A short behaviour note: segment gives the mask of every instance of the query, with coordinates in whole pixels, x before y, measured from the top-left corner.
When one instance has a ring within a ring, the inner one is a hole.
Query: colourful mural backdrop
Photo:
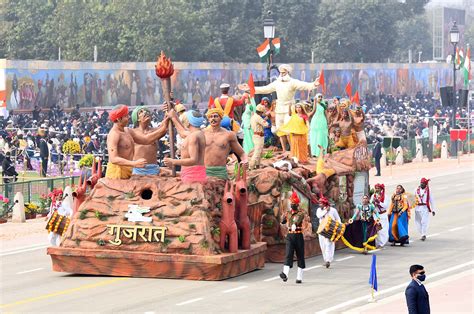
[[[155,76],[153,63],[97,63],[29,61],[14,61],[6,60],[5,72],[6,100],[8,110],[31,110],[36,105],[46,109],[56,103],[64,108],[73,108],[77,103],[82,107],[105,107],[123,104],[134,106],[143,103],[147,105],[160,105],[163,100],[160,80]],[[452,71],[449,65],[442,64],[295,64],[292,77],[307,81],[311,81],[318,77],[320,69],[324,69],[327,88],[326,97],[339,96],[345,97],[344,90],[346,85],[350,80],[354,93],[357,88],[361,95],[381,93],[399,95],[404,94],[415,95],[418,91],[438,93],[440,86],[452,84]],[[172,80],[174,98],[188,105],[195,104],[200,107],[206,107],[210,95],[214,97],[219,96],[219,85],[223,82],[231,83],[233,95],[238,93],[237,84],[247,81],[251,71],[256,81],[264,81],[266,77],[265,64],[182,63],[178,62],[174,64],[176,70]],[[303,92],[296,95],[302,99],[306,99],[311,96]],[[276,76],[279,72],[272,71],[272,77]]]

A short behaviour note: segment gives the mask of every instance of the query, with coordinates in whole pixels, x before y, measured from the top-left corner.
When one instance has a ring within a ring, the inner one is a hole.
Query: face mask
[[[417,279],[422,282],[425,281],[426,277],[426,276],[424,273],[423,275],[419,275],[418,274]]]

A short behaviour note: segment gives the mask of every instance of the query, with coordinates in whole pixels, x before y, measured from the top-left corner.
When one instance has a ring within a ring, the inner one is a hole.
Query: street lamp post
[[[263,24],[264,28],[264,37],[270,41],[270,48],[267,66],[267,83],[270,83],[270,72],[272,63],[273,53],[273,49],[271,44],[271,40],[274,38],[275,34],[275,25],[274,20],[270,17],[265,19],[264,20]]]
[[[452,107],[451,126],[451,130],[456,129],[456,116],[457,108],[456,85],[456,48],[459,41],[459,30],[455,21],[449,33],[450,42],[453,46],[453,100]],[[450,151],[453,158],[457,157],[457,140],[451,140]]]

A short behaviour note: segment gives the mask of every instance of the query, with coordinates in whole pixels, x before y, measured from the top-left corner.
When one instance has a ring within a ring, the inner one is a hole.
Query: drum
[[[55,210],[52,215],[48,221],[46,228],[47,231],[48,229],[48,232],[53,232],[58,234],[61,236],[65,233],[70,223],[70,219],[69,217],[58,214],[57,210]]]
[[[333,219],[329,216],[328,216],[321,220],[321,221],[317,231],[317,233],[329,239],[330,241],[335,242],[344,234],[346,226],[344,224]]]

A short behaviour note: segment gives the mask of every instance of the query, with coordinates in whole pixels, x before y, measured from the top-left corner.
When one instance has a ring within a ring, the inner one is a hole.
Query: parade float
[[[293,191],[297,192],[306,215],[303,226],[306,258],[320,254],[317,233],[326,234],[335,241],[341,237],[345,229],[337,226],[319,226],[316,216],[317,200],[323,195],[330,199],[344,221],[352,215],[355,193],[360,197],[367,192],[370,158],[365,141],[359,141],[355,132],[351,132],[355,145],[321,156],[319,160],[311,159],[307,165],[296,165],[291,169],[282,169],[274,166],[275,162],[286,157],[272,151],[266,154],[260,168],[249,172],[243,167],[233,164],[228,164],[229,181],[209,177],[205,184],[198,183],[184,184],[175,175],[174,168],[168,175],[165,171],[159,176],[132,176],[129,180],[101,178],[101,165],[93,165],[92,176],[81,180],[74,193],[74,213],[69,221],[55,229],[61,236],[60,246],[47,248],[51,257],[54,271],[83,274],[204,280],[220,280],[240,275],[264,267],[264,262],[283,262],[285,253],[285,237],[288,231],[285,225],[281,224],[281,218],[289,209],[288,194]],[[167,59],[158,63],[157,74],[163,80],[164,94],[169,96],[169,78],[172,73],[172,64]],[[344,115],[337,109],[332,123],[340,122]],[[160,64],[168,66],[168,70],[159,68]],[[348,126],[350,131],[353,127],[352,121]],[[344,247],[342,243],[338,242],[338,247]],[[324,168],[324,173],[317,172]]]

